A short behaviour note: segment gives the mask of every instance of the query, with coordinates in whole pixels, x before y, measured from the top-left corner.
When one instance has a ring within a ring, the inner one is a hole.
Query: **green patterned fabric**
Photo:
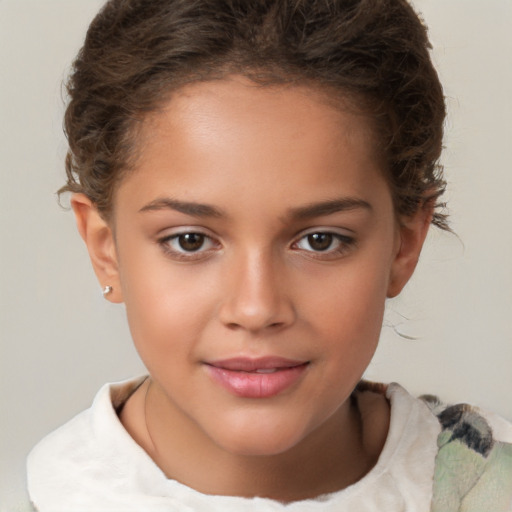
[[[436,457],[431,512],[512,512],[512,444],[501,442],[494,439],[492,429],[486,420],[477,410],[466,404],[461,404],[445,408],[433,397],[423,397],[440,421],[442,429],[438,437],[438,452]]]

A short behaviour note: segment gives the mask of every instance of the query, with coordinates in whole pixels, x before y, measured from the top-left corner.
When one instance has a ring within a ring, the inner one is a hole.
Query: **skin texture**
[[[357,407],[350,396],[375,351],[381,329],[385,299],[398,294],[414,270],[432,215],[427,208],[410,218],[397,219],[372,138],[371,125],[366,117],[334,107],[317,91],[299,87],[259,87],[238,76],[220,81],[190,85],[175,94],[165,108],[145,121],[136,168],[124,178],[115,195],[114,218],[107,224],[86,197],[77,193],[72,200],[78,227],[87,245],[100,284],[114,286],[108,300],[125,303],[132,336],[151,377],[127,402],[120,420],[167,475],[205,493],[267,497],[291,502],[340,489],[360,479],[375,463],[384,443],[390,413],[383,397],[364,398]],[[256,358],[271,355],[305,363],[305,369],[289,387],[269,398],[238,397],[211,378],[209,363],[236,357]],[[185,233],[199,233],[199,250],[185,251],[180,244]],[[322,251],[311,236],[316,233],[332,233]]]

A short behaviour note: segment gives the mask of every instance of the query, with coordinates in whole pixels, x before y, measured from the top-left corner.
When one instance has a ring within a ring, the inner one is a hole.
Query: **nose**
[[[231,262],[225,290],[219,313],[220,321],[230,329],[241,329],[254,333],[269,330],[275,331],[287,327],[295,321],[296,313],[285,280],[285,276],[271,256],[259,253],[248,254]]]

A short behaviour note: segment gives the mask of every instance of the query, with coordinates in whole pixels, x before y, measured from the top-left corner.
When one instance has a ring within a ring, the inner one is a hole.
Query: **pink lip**
[[[212,379],[234,395],[246,398],[267,398],[277,395],[293,385],[304,373],[309,363],[276,357],[268,357],[252,359],[241,357],[205,363],[205,367]],[[258,370],[269,372],[259,374]]]

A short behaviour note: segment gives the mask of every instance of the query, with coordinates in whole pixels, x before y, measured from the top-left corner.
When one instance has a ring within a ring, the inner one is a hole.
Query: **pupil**
[[[180,235],[179,240],[179,244],[182,249],[186,251],[195,251],[201,248],[204,242],[204,235],[196,233],[189,233],[187,234]]]
[[[315,233],[308,236],[308,242],[312,248],[318,251],[325,251],[331,246],[333,237],[330,233]]]

